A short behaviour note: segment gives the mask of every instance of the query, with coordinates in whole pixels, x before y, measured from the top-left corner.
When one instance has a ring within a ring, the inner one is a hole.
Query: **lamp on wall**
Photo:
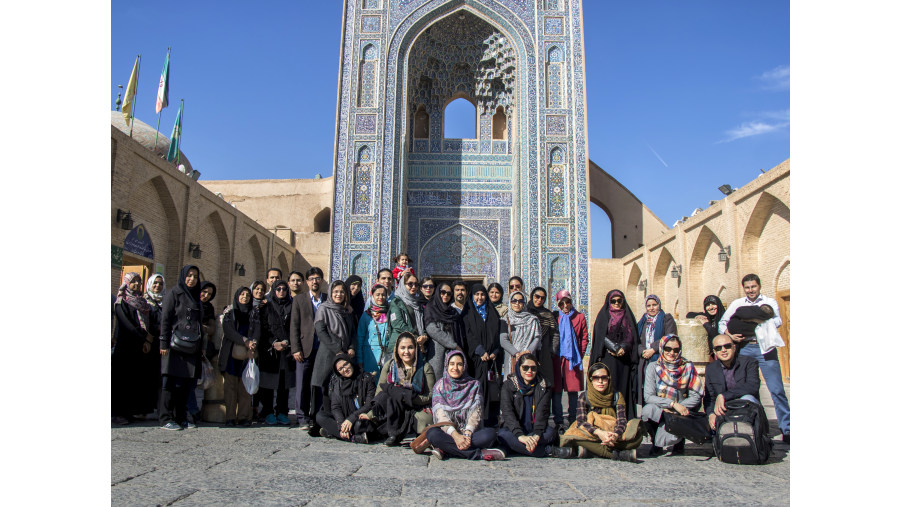
[[[725,195],[729,195],[734,192],[734,189],[728,184],[724,184],[720,186],[717,189]]]
[[[637,286],[638,290],[645,291],[646,291],[647,285],[647,284],[646,280],[640,280]]]
[[[671,277],[674,278],[680,278],[682,273],[682,266],[680,265],[675,265],[677,266],[673,266],[671,273]]]
[[[235,269],[240,277],[245,275],[245,270],[244,265],[239,263],[235,263]]]
[[[718,255],[719,261],[724,262],[726,262],[731,255],[731,249],[730,245],[726,247],[722,247]]]
[[[117,208],[116,222],[121,224],[121,228],[124,230],[131,230],[133,226],[133,222],[132,217],[130,211],[127,212]]]
[[[192,253],[192,258],[196,259],[200,259],[201,257],[202,252],[199,244],[189,243],[189,246],[188,251]]]

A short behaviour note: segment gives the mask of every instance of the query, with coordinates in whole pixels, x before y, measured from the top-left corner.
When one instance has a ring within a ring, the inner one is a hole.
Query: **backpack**
[[[713,440],[713,445],[716,456],[721,461],[733,464],[764,464],[768,459],[774,444],[768,434],[768,421],[761,406],[747,400],[735,399],[726,402],[726,410],[725,415],[716,418],[716,434]]]

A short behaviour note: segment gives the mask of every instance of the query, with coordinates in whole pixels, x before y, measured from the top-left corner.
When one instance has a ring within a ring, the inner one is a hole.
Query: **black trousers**
[[[289,411],[288,404],[289,388],[285,386],[287,384],[285,375],[288,374],[285,370],[280,370],[278,384],[276,389],[269,389],[260,387],[257,393],[262,407],[260,413],[261,418],[273,413],[277,415],[282,414],[287,416]],[[274,403],[278,403],[273,408]]]
[[[160,425],[164,425],[169,422],[173,421],[179,424],[183,424],[187,419],[187,403],[189,392],[195,379],[167,376],[163,376],[163,386],[159,404],[159,421]]]
[[[426,434],[428,439],[432,446],[441,450],[448,456],[454,456],[467,459],[478,459],[481,455],[481,449],[489,448],[494,442],[496,438],[496,430],[492,428],[482,428],[474,432],[471,438],[471,444],[469,448],[465,450],[459,450],[454,439],[444,431],[442,427],[435,427],[428,430]]]
[[[333,438],[340,439],[340,425],[333,417],[331,413],[324,411],[319,411],[316,416],[316,423],[328,433],[329,437]],[[352,436],[374,431],[374,426],[370,420],[358,420],[353,425],[350,432]]]
[[[534,452],[529,453],[525,445],[519,441],[517,437],[509,430],[505,428],[499,429],[497,433],[497,439],[511,451],[524,456],[541,457],[547,456],[547,446],[552,443],[556,436],[556,430],[554,426],[548,425],[545,431],[540,437]]]

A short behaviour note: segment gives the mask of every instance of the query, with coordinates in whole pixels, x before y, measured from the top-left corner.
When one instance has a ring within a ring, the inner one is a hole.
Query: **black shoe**
[[[782,437],[782,442],[785,444],[790,445],[790,433],[786,434],[783,434]]]
[[[671,454],[674,455],[684,455],[685,451],[685,441],[681,440],[672,447]]]
[[[565,459],[569,459],[574,457],[575,453],[571,447],[560,447],[552,446],[551,449],[550,456],[554,458]]]
[[[321,436],[321,432],[322,428],[318,425],[314,425],[309,428],[308,433],[309,437],[317,437]]]
[[[238,425],[244,427],[249,427],[252,425],[252,421],[248,419],[244,419],[246,420],[241,420],[237,422]]]
[[[386,446],[398,446],[400,442],[401,438],[399,435],[392,435],[387,437],[383,443]]]
[[[319,431],[319,436],[320,436],[324,438],[328,438],[332,436],[324,429],[326,428],[320,428]]]
[[[662,454],[664,449],[655,445],[652,445],[649,454],[649,456],[658,456]]]
[[[235,420],[231,419],[230,420],[226,420],[224,424],[226,425],[224,426],[236,426]]]

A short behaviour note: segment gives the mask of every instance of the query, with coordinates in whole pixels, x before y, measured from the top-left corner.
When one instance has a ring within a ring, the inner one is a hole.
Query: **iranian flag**
[[[169,60],[170,52],[167,52],[167,54],[160,79],[156,103],[156,112],[157,114],[168,105],[168,90]]]

